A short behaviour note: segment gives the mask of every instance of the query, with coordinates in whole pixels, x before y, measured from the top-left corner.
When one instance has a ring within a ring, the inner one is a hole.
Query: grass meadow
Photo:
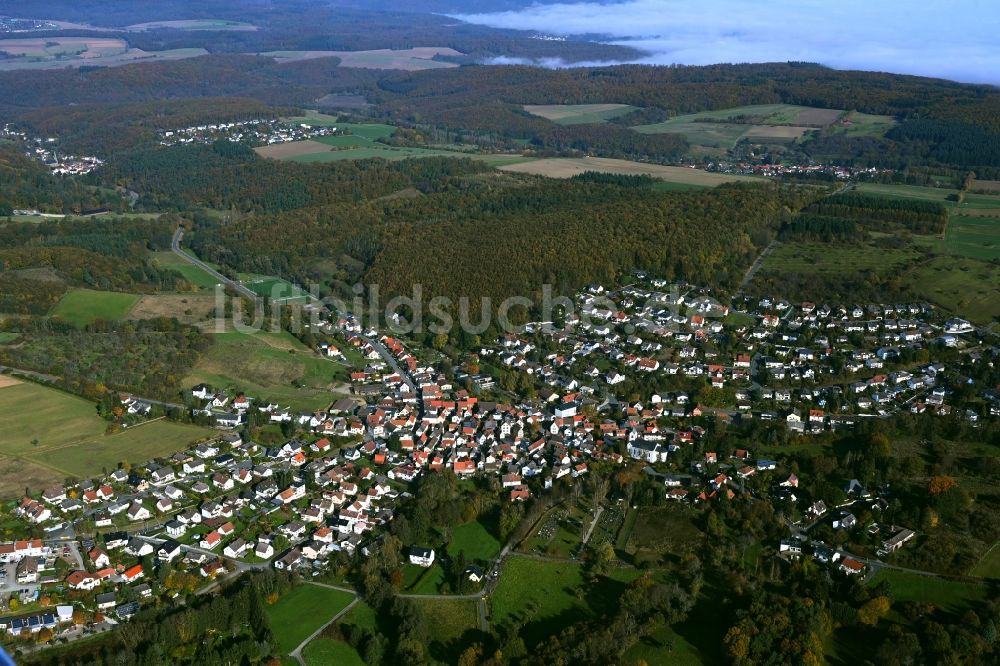
[[[131,309],[139,300],[139,295],[115,292],[97,291],[87,289],[70,289],[52,309],[49,314],[54,317],[58,317],[78,327],[82,327],[91,322],[99,319],[115,321],[125,318]]]
[[[348,605],[354,598],[353,594],[303,582],[266,609],[279,650],[281,654],[288,654],[310,635]]]

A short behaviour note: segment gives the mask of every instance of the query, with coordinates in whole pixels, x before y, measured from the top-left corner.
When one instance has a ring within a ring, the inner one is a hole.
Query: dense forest
[[[44,314],[65,291],[68,286],[86,287],[104,290],[149,292],[163,290],[188,289],[180,273],[159,267],[153,262],[151,252],[169,249],[175,221],[167,218],[151,221],[110,217],[71,219],[33,223],[11,223],[0,225],[0,284],[4,287],[0,294],[0,311],[24,314]]]
[[[0,364],[59,376],[62,388],[94,400],[102,399],[108,389],[134,392],[144,397],[171,400],[176,399],[181,380],[211,343],[209,337],[196,328],[179,325],[175,320],[157,319],[123,322],[96,321],[81,330],[58,320],[36,318],[24,321],[14,320],[5,324],[6,328],[23,334],[25,341],[22,345],[0,347]]]
[[[0,86],[11,92],[0,101],[0,112],[24,124],[58,134],[73,145],[113,154],[134,146],[136,139],[148,137],[152,129],[176,126],[184,121],[223,119],[261,113],[260,103],[273,106],[275,114],[296,106],[308,106],[329,93],[360,95],[374,106],[366,112],[404,126],[455,132],[462,140],[509,148],[526,139],[538,150],[570,150],[668,161],[685,149],[678,136],[635,135],[620,123],[655,122],[677,114],[755,104],[788,103],[892,115],[904,121],[884,137],[853,136],[827,131],[798,147],[808,156],[862,166],[908,167],[927,164],[978,167],[986,177],[1000,169],[1000,95],[992,88],[893,74],[831,70],[817,65],[796,63],[661,67],[639,65],[551,70],[519,66],[471,66],[415,72],[340,68],[335,57],[276,65],[273,59],[248,55],[216,54],[193,59],[110,68],[0,73]],[[561,127],[524,111],[523,104],[574,104],[612,102],[642,107],[611,124]],[[110,117],[104,128],[88,122],[103,113]],[[177,98],[211,100],[184,108]],[[124,120],[131,116],[141,118],[134,128]]]
[[[33,209],[55,214],[70,213],[118,203],[119,198],[82,186],[77,180],[54,177],[44,165],[27,157],[10,145],[0,145],[0,218],[11,215],[14,209]]]

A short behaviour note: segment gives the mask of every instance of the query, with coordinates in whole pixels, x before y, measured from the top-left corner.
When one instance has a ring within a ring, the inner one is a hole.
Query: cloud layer
[[[487,14],[457,15],[463,21],[495,27],[537,31],[552,35],[601,35],[600,40],[635,47],[649,54],[634,61],[653,64],[701,64],[780,61],[811,61],[837,68],[875,70],[940,77],[962,81],[1000,84],[1000,4],[994,0],[847,0],[767,0],[628,0],[616,3],[592,2],[538,5],[521,10]]]

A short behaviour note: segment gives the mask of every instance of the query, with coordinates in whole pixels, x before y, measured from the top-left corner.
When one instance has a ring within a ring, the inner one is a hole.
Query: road
[[[301,666],[306,666],[306,663],[302,655],[302,651],[306,645],[318,636],[330,625],[338,620],[347,613],[360,601],[360,597],[352,590],[326,584],[313,582],[311,584],[332,589],[353,592],[356,596],[349,604],[300,643],[290,654]]]
[[[740,284],[737,291],[742,292],[751,281],[769,255],[781,242],[775,239],[764,249],[744,275],[743,279]]]
[[[220,282],[232,288],[243,296],[253,300],[261,298],[244,285],[226,277],[202,261],[184,252],[180,246],[184,233],[184,227],[178,227],[173,236],[171,246],[172,252],[188,263],[199,268],[209,274]]]
[[[600,505],[597,510],[592,521],[582,539],[581,544],[581,548],[587,544],[604,510],[603,505]]]

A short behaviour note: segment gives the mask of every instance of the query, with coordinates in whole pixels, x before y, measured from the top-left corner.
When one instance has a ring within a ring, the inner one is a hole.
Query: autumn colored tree
[[[928,482],[928,492],[933,496],[941,495],[951,489],[957,487],[957,483],[953,477],[945,475],[938,475],[930,478]]]
[[[890,609],[890,602],[888,598],[884,596],[878,596],[863,604],[858,611],[858,621],[863,624],[871,626],[877,625],[880,619],[884,618],[888,613]]]

